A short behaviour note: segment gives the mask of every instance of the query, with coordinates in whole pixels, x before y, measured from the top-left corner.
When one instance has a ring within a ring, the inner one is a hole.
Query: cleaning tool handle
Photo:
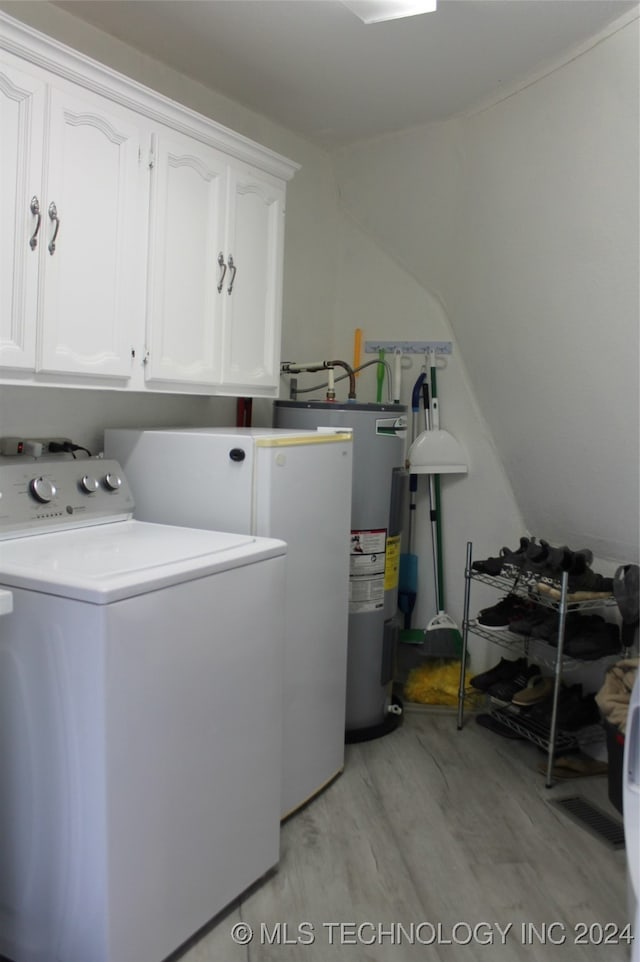
[[[393,390],[393,403],[400,403],[401,385],[402,356],[401,351],[397,350],[394,356]]]
[[[429,386],[426,378],[422,385],[422,390],[425,420],[425,428],[427,431],[431,429],[430,406],[429,391]]]
[[[418,413],[420,405],[420,392],[426,377],[426,372],[422,371],[414,385],[412,392],[412,400],[411,405],[413,413]]]
[[[382,394],[385,371],[385,352],[382,348],[378,353],[379,362],[377,366],[377,403],[382,403]]]
[[[440,426],[439,417],[439,407],[437,387],[437,376],[436,355],[434,350],[430,355],[430,369],[431,391],[431,425],[433,430],[439,430]]]

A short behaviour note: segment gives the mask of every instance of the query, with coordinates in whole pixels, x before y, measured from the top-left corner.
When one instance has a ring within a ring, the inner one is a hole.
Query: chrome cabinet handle
[[[34,194],[30,204],[30,211],[37,219],[35,229],[30,239],[29,243],[31,250],[35,250],[38,243],[38,235],[41,225],[42,216],[38,198]]]
[[[222,271],[217,288],[219,294],[222,292],[223,284],[227,269],[227,265],[224,260],[223,252],[220,252],[218,256],[217,263],[222,269]]]
[[[55,203],[51,202],[48,209],[48,214],[51,221],[55,222],[55,227],[54,232],[48,247],[49,253],[53,255],[56,248],[55,242],[59,231],[60,223],[60,218],[58,217],[57,210]]]
[[[237,267],[234,263],[233,256],[229,255],[228,261],[229,267],[232,272],[230,281],[228,289],[229,296],[232,292],[234,284],[237,271]]]

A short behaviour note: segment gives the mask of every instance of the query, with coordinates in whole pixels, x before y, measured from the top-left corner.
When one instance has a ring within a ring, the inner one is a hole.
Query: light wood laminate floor
[[[555,960],[567,962],[622,962],[630,957],[627,944],[603,944],[606,923],[622,928],[627,922],[625,851],[613,851],[550,804],[552,798],[579,793],[619,819],[608,801],[606,776],[566,780],[547,790],[536,766],[543,756],[532,744],[507,740],[480,727],[470,715],[460,733],[451,712],[407,712],[402,727],[380,740],[347,746],[345,771],[326,790],[282,826],[280,867],[248,892],[180,956],[180,962],[389,962],[424,959],[438,962],[508,962]],[[235,925],[250,926],[254,937],[245,947],[234,942],[231,933]],[[580,945],[584,924],[591,927]]]

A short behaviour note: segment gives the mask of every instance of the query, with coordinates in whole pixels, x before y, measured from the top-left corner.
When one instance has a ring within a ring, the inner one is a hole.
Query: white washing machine
[[[286,545],[280,541],[133,521],[133,497],[116,461],[88,460],[0,465],[0,739],[0,954],[19,962],[160,962],[279,860],[282,715],[282,622]]]

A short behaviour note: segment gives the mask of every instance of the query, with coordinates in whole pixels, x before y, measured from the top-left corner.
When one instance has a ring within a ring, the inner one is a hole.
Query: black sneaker
[[[492,702],[503,707],[511,704],[514,695],[526,688],[530,680],[535,676],[540,674],[540,668],[536,665],[531,665],[511,679],[493,684],[488,690]]]
[[[500,682],[507,681],[517,675],[526,668],[526,660],[524,657],[514,660],[501,658],[499,663],[490,669],[471,678],[469,682],[471,686],[480,691],[487,691],[491,686]]]
[[[607,622],[600,616],[595,615],[591,617],[586,616],[581,619],[585,626],[578,626],[565,641],[564,650],[565,654],[576,659],[587,660],[596,660],[605,656],[619,654],[621,650],[621,640],[620,629],[617,624]]]
[[[517,634],[528,636],[535,635],[538,629],[543,630],[543,626],[546,622],[555,621],[556,617],[554,613],[541,605],[531,602],[513,617],[510,623],[510,630]]]
[[[559,730],[574,732],[581,728],[598,723],[600,719],[599,711],[593,694],[583,695],[582,687],[580,683],[569,686],[562,686],[559,693],[557,707],[557,726]],[[553,707],[552,700],[528,709],[528,716],[543,726],[550,727]]]
[[[557,647],[557,640],[559,624],[559,615],[553,611],[549,611],[547,617],[534,626],[532,633],[533,637],[543,640],[553,647]],[[582,616],[575,612],[569,612],[566,617],[565,622],[565,642],[572,632],[576,630]]]
[[[519,549],[512,551],[506,547],[502,547],[498,556],[472,562],[472,570],[492,576],[496,576],[502,574],[505,563],[509,569],[509,566],[520,564],[530,543],[529,538],[521,537]]]
[[[517,579],[520,578],[526,557],[526,553],[535,542],[535,538],[531,539],[521,536],[519,548],[514,553],[505,548],[502,549],[503,560],[501,574],[506,577]]]
[[[540,584],[546,584],[559,588],[562,575],[566,570],[572,577],[585,574],[593,559],[593,553],[586,548],[576,552],[571,550],[568,546],[556,547],[541,539],[539,544],[530,544],[526,551],[520,583],[529,587],[539,589]]]
[[[493,630],[508,630],[510,626],[511,621],[526,610],[526,602],[516,594],[510,593],[495,605],[480,611],[476,617],[477,624],[485,628]]]

